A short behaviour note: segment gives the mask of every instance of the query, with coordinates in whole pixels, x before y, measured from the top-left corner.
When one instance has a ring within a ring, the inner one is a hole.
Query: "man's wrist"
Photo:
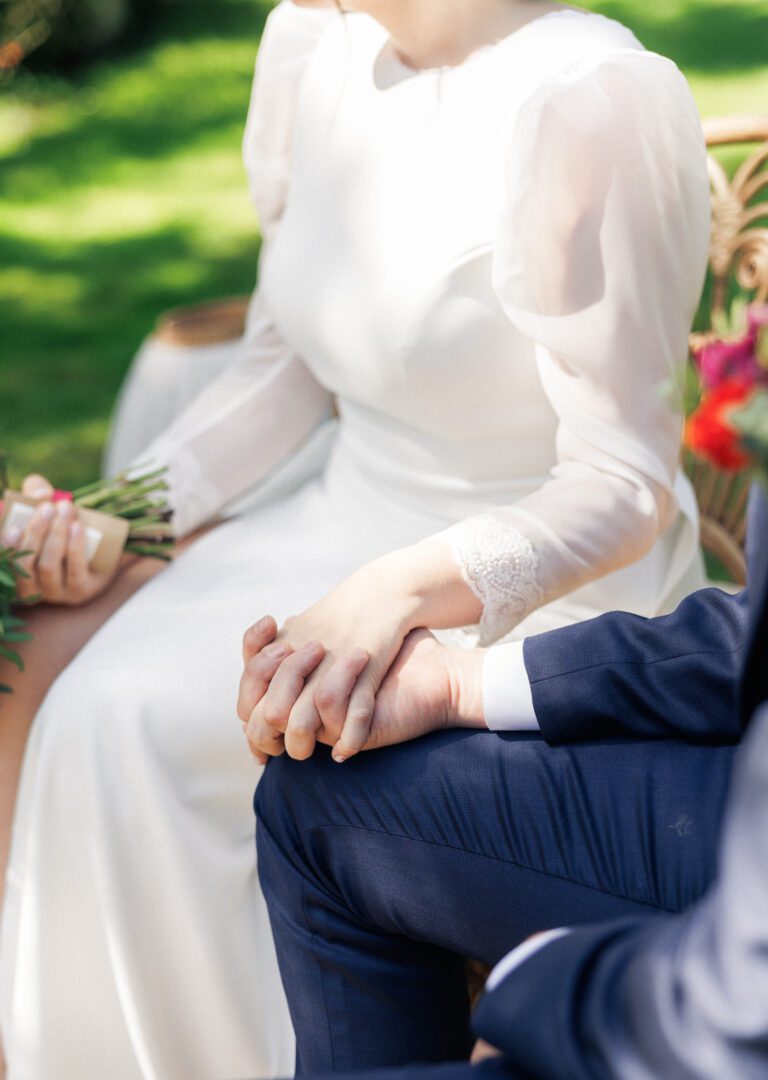
[[[446,651],[446,661],[449,675],[450,697],[448,716],[449,726],[470,728],[487,729],[483,704],[483,667],[486,650],[449,647]]]

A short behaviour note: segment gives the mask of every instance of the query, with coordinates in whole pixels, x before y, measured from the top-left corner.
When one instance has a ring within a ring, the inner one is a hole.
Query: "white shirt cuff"
[[[539,731],[540,727],[534,709],[531,688],[523,658],[523,640],[488,648],[483,664],[483,706],[486,723],[489,729],[495,731]]]
[[[569,928],[557,928],[539,934],[525,941],[505,956],[493,969],[487,981],[485,989],[487,993],[492,992],[515,970],[541,949],[545,947],[552,942],[570,933]]]

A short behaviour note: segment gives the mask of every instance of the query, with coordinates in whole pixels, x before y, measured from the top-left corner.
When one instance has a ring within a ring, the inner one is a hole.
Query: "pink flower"
[[[695,360],[704,388],[713,389],[725,380],[737,379],[753,386],[768,386],[768,305],[753,305],[747,309],[747,329],[745,334],[737,338],[720,339],[702,347],[695,355]]]
[[[707,389],[715,387],[725,380],[736,379],[754,384],[765,379],[768,374],[760,365],[756,357],[756,331],[736,340],[719,340],[703,347],[696,354],[695,358],[702,382]]]

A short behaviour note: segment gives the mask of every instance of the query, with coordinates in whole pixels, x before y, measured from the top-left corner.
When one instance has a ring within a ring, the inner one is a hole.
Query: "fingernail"
[[[289,652],[289,647],[283,643],[276,643],[263,648],[262,653],[268,658],[273,659],[277,659],[285,655]]]
[[[41,485],[34,488],[30,491],[30,497],[42,499],[50,496],[50,489],[45,486]]]
[[[42,518],[49,521],[53,518],[55,511],[54,504],[47,502],[42,504],[39,511]]]
[[[56,504],[56,512],[61,519],[66,519],[70,517],[72,512],[71,503],[62,501]]]
[[[74,540],[78,539],[81,536],[83,529],[82,523],[78,521],[74,521],[71,525],[69,530],[70,538]]]
[[[338,755],[335,753],[332,755],[333,759],[336,763],[340,764],[344,763],[347,759],[344,755]]]
[[[319,642],[313,641],[306,644],[303,647],[301,651],[304,653],[312,653],[318,650],[321,646]]]
[[[9,547],[16,547],[22,539],[23,532],[18,526],[14,526],[3,536],[3,543]]]

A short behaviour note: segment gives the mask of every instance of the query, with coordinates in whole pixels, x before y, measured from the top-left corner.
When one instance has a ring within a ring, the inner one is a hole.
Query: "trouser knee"
[[[317,749],[312,759],[302,762],[295,761],[286,755],[272,759],[264,771],[255,793],[254,808],[259,828],[265,829],[272,840],[281,850],[295,852],[301,845],[301,837],[309,829],[320,822],[323,812],[323,800],[322,793],[327,784],[324,757],[330,757],[326,747]]]

